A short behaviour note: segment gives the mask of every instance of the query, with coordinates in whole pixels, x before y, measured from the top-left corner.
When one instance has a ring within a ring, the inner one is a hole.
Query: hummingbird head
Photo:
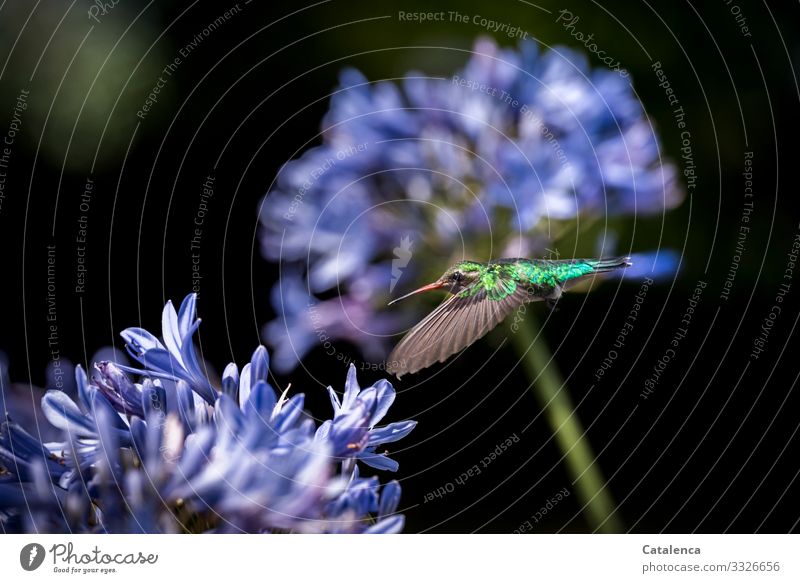
[[[476,282],[479,278],[481,265],[468,261],[462,261],[449,268],[437,281],[442,289],[447,289],[450,293],[455,294]]]
[[[464,261],[456,264],[451,267],[441,276],[436,281],[421,287],[390,302],[389,305],[411,296],[422,292],[440,289],[444,289],[453,294],[455,294],[474,283],[480,276],[480,264],[468,261]]]

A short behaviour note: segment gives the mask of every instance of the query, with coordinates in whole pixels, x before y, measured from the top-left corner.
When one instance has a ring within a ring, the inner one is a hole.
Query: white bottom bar
[[[800,539],[789,535],[404,535],[387,536],[265,535],[7,535],[0,537],[0,560],[3,567],[3,581],[83,580],[87,577],[108,581],[138,583],[161,580],[183,583],[250,581],[311,581],[317,579],[322,583],[365,581],[378,583],[427,581],[490,582],[543,581],[659,581],[686,580],[767,582],[799,581],[798,558]],[[33,572],[22,567],[27,561],[27,567],[41,563]],[[42,545],[32,551],[32,544]]]

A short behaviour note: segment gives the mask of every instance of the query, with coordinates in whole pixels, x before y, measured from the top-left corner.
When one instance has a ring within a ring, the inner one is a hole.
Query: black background
[[[484,31],[472,25],[399,23],[396,11],[433,10],[426,2],[371,3],[336,0],[302,10],[302,2],[280,7],[254,1],[207,38],[183,62],[144,121],[135,116],[162,68],[201,30],[228,8],[222,2],[156,3],[141,16],[119,3],[91,33],[106,36],[98,63],[130,24],[141,45],[120,44],[130,55],[110,63],[123,81],[131,75],[115,110],[92,97],[78,118],[77,112],[94,75],[82,74],[68,62],[91,25],[83,5],[73,9],[53,34],[65,7],[43,6],[21,33],[30,5],[13,1],[0,12],[0,60],[8,59],[0,91],[0,130],[7,128],[18,89],[29,86],[33,100],[15,143],[0,217],[3,305],[0,315],[0,342],[12,381],[44,386],[47,362],[47,245],[56,244],[59,347],[64,357],[84,365],[100,346],[123,346],[118,331],[137,324],[157,332],[164,301],[179,301],[192,287],[190,238],[203,181],[213,172],[216,190],[202,240],[201,344],[204,355],[219,371],[231,359],[242,365],[259,342],[261,326],[273,317],[268,296],[278,268],[262,259],[258,247],[258,207],[281,165],[318,141],[319,124],[342,66],[357,66],[371,80],[398,77],[411,68],[448,75],[463,64],[471,44]],[[663,219],[638,219],[628,225],[642,249],[664,246],[682,252],[680,276],[650,289],[635,332],[608,374],[592,389],[593,375],[614,340],[639,288],[636,283],[602,286],[588,295],[567,296],[544,328],[595,451],[626,528],[639,532],[787,532],[799,520],[797,350],[789,344],[797,321],[798,274],[760,359],[749,359],[752,342],[773,304],[800,221],[796,184],[798,108],[798,10],[738,0],[753,36],[743,37],[726,2],[691,3],[539,3],[553,13],[568,7],[630,71],[637,91],[659,129],[667,156],[680,160],[680,140],[663,93],[638,42],[665,68],[689,118],[700,182],[690,198]],[[504,348],[474,374],[504,338],[499,330],[443,371],[435,368],[395,383],[400,393],[388,420],[417,419],[418,428],[391,450],[399,465],[408,532],[512,532],[569,482],[548,427],[512,350]],[[521,2],[437,2],[435,10],[460,10],[518,24],[546,44],[578,44],[544,12]],[[328,398],[317,379],[341,389],[347,369],[319,348],[292,374],[275,378],[275,385],[305,392],[309,411],[320,418],[329,414]],[[753,151],[755,191],[752,227],[729,300],[719,298],[733,256],[742,209],[744,152]],[[654,392],[646,401],[640,397],[644,381],[668,345],[698,280],[708,282],[688,334]],[[75,294],[77,208],[88,175],[95,183],[89,216],[86,292]],[[585,532],[588,528],[572,495],[536,524],[534,532]],[[454,480],[514,433],[521,439],[484,471],[442,498],[424,503],[426,494]],[[383,376],[376,372],[361,372],[362,386]],[[32,82],[29,77],[52,33],[52,38]],[[351,345],[339,349],[357,358]]]

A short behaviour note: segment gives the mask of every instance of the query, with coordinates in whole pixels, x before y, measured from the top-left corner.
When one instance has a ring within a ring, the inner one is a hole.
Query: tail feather
[[[562,290],[566,290],[581,282],[592,278],[597,274],[609,272],[628,267],[632,265],[629,256],[627,256],[605,259],[589,259],[567,260],[559,262],[561,269],[557,269],[557,273],[556,277]]]
[[[630,256],[622,256],[624,257],[619,257],[607,259],[588,260],[587,262],[593,269],[593,273],[602,273],[616,270],[617,269],[629,267],[632,265]]]

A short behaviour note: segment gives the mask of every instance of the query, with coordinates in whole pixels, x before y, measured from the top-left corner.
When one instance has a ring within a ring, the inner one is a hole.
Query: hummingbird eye
[[[455,271],[452,276],[452,277],[455,282],[459,282],[463,281],[464,277],[464,274],[460,271]]]

